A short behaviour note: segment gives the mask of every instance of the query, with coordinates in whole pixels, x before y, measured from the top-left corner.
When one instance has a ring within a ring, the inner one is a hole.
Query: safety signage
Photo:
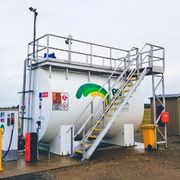
[[[47,98],[48,96],[48,92],[40,92],[39,94],[39,98]]]
[[[69,107],[69,100],[68,93],[64,92],[52,92],[52,110],[67,111]]]

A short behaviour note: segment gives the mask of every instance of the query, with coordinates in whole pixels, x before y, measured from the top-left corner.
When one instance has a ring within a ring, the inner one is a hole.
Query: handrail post
[[[68,37],[68,61],[71,62],[71,48],[72,40],[72,36],[70,34]]]
[[[112,68],[112,48],[110,48],[110,68]]]
[[[90,65],[92,65],[92,60],[93,48],[92,44],[90,44]]]
[[[82,143],[83,147],[83,160],[85,157],[85,126],[82,133],[82,137],[83,141]]]
[[[103,114],[105,114],[105,109],[106,111],[105,107],[106,109],[105,102],[104,100],[103,103]],[[105,115],[103,118],[103,129],[105,126]]]
[[[153,47],[154,46],[150,45],[149,58],[149,67],[153,67]]]
[[[72,125],[71,129],[70,134],[71,132],[71,154],[73,154],[74,150],[74,145],[73,147],[74,141],[74,127]]]
[[[2,128],[0,128],[0,171],[4,170],[3,169],[2,162]]]
[[[47,34],[47,50],[46,59],[48,59],[49,53],[49,34]]]
[[[140,52],[139,57],[140,68],[142,68],[142,63],[143,65],[142,58],[142,54]]]
[[[36,60],[38,60],[38,52],[39,40],[37,40],[36,51]]]
[[[165,71],[165,49],[163,47],[163,71]]]
[[[94,114],[93,107],[93,101],[91,101],[91,116],[92,114],[91,121],[91,127],[93,124],[93,112]]]

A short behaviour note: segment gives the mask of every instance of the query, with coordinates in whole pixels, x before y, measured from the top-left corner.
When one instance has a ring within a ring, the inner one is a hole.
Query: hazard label
[[[68,93],[64,92],[52,92],[52,110],[63,111],[67,111],[69,107],[69,100]]]

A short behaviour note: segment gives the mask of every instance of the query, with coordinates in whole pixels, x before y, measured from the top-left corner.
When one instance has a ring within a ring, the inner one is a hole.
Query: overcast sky
[[[33,23],[33,15],[29,10],[30,6],[37,8],[38,12],[39,12],[37,24],[37,36],[40,36],[49,33],[65,36],[71,35],[75,38],[126,49],[131,49],[132,45],[140,48],[147,42],[159,45],[166,48],[166,93],[180,93],[180,14],[180,1],[178,0],[121,0],[1,0],[0,9],[0,74],[0,106],[9,106],[18,105],[19,99],[17,92],[22,90],[22,85],[23,61],[26,57],[27,51],[27,43],[32,41]]]

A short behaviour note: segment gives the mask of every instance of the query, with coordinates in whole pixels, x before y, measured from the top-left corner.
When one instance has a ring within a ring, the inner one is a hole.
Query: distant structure
[[[180,93],[178,94],[167,94],[165,95],[166,103],[166,111],[170,112],[169,113],[169,122],[167,128],[168,134],[173,135],[180,135]],[[158,104],[156,108],[157,115],[161,110],[161,106],[159,102],[159,106]],[[162,99],[162,95],[158,95],[159,98]],[[151,100],[151,108],[152,106],[152,98],[150,98]],[[160,125],[161,127],[161,124]]]

